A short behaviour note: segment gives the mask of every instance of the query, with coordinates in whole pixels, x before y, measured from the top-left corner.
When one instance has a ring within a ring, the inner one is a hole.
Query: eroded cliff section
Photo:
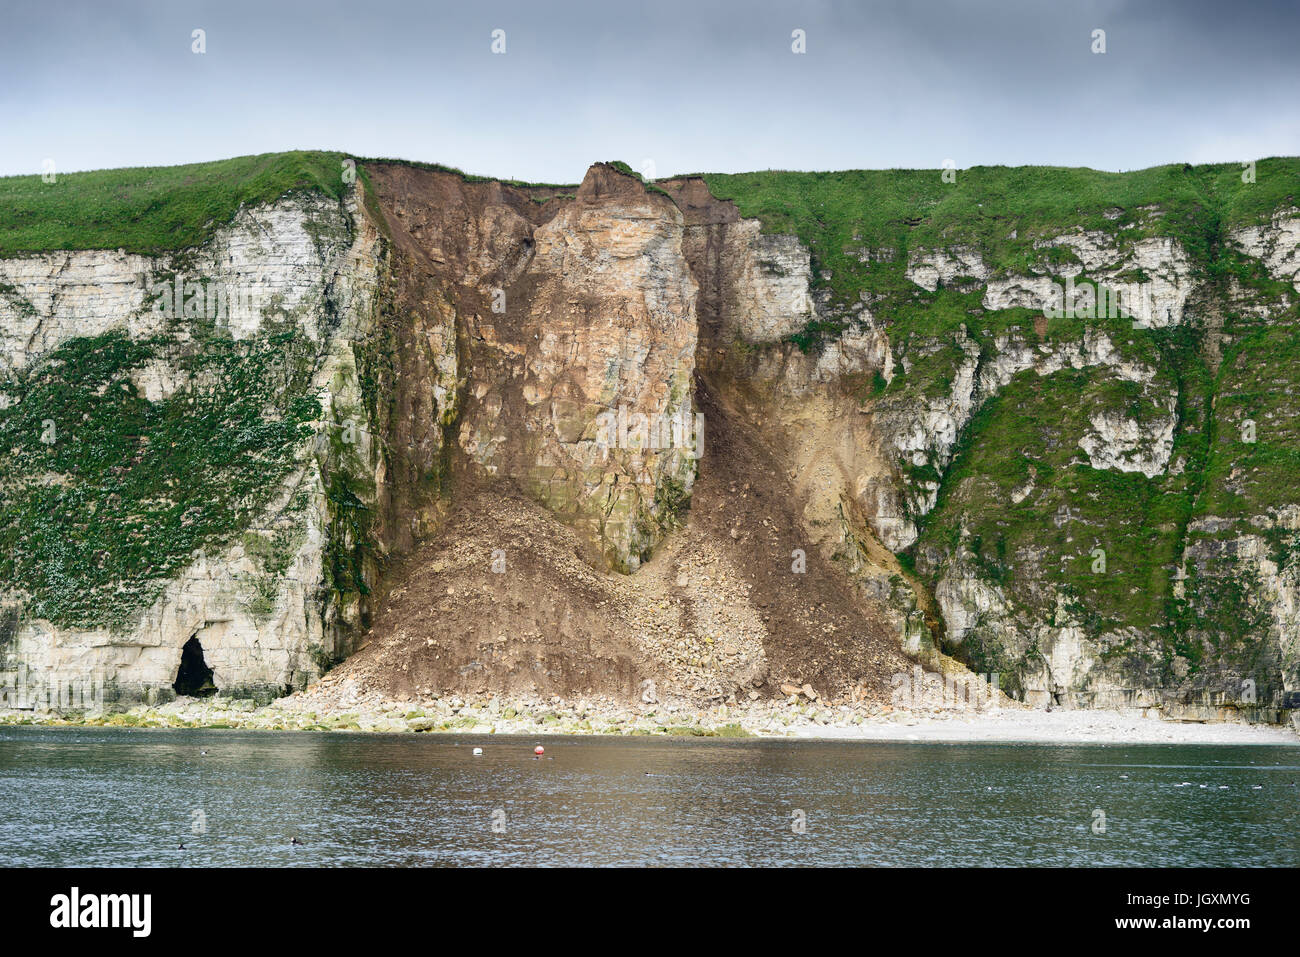
[[[440,366],[447,378],[433,398],[445,425],[455,424],[455,441],[473,467],[466,475],[508,480],[580,529],[590,560],[624,571],[633,571],[661,538],[692,489],[699,450],[692,400],[696,340],[695,285],[681,251],[681,214],[665,196],[647,191],[637,180],[602,164],[594,167],[572,195],[559,196],[492,183],[469,182],[452,174],[394,165],[374,165],[371,172],[385,225],[410,274],[421,277],[426,287],[423,299],[398,298],[404,312],[422,322],[424,313],[438,313],[437,336],[456,351],[444,350]]]
[[[812,553],[778,456],[761,432],[731,414],[728,395],[709,392],[697,366],[707,351],[701,332],[708,295],[695,259],[692,217],[671,196],[610,165],[597,164],[572,194],[467,181],[455,175],[394,165],[369,169],[385,228],[415,274],[429,276],[434,298],[451,305],[460,345],[452,464],[455,509],[448,525],[387,577],[389,598],[362,650],[340,673],[395,695],[436,690],[611,694],[724,700],[780,694],[782,684],[884,699],[889,675],[907,666],[895,638],[815,549]]]

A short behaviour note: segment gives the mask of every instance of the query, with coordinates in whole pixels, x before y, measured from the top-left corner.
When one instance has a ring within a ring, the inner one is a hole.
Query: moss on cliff
[[[921,569],[934,584],[951,558],[964,551],[968,561],[1015,600],[1046,618],[1054,608],[1041,606],[1043,596],[1070,595],[1078,616],[1093,634],[1132,625],[1149,628],[1161,621],[1181,529],[1191,508],[1189,475],[1154,475],[1094,468],[1079,445],[1098,409],[1123,408],[1136,422],[1150,426],[1168,415],[1135,385],[1103,369],[1064,370],[1042,378],[1031,371],[1020,373],[974,417],[965,434],[962,449],[944,479],[939,504],[925,520],[917,554],[925,557],[937,546],[941,560],[923,562]]]
[[[0,383],[9,405],[0,411],[0,579],[29,594],[28,614],[72,626],[121,625],[156,597],[165,582],[196,560],[196,552],[224,546],[265,508],[320,413],[317,403],[307,393],[313,346],[297,333],[288,331],[241,343],[216,334],[193,345],[162,336],[135,342],[118,333],[66,342],[36,367]],[[165,355],[185,372],[189,385],[163,400],[148,401],[133,376],[149,359]]]

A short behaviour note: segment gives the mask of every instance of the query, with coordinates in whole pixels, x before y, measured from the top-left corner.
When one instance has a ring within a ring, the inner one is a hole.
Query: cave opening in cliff
[[[189,639],[182,649],[181,661],[173,688],[178,695],[185,696],[205,697],[216,693],[218,689],[213,683],[213,670],[206,665],[203,650],[197,635]]]

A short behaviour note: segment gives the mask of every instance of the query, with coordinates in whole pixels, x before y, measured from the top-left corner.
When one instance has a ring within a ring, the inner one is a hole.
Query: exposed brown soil
[[[798,524],[799,504],[768,453],[715,399],[701,394],[710,431],[688,521],[632,577],[599,571],[582,558],[578,538],[546,510],[501,482],[481,487],[463,496],[444,528],[389,572],[387,591],[366,646],[341,667],[341,674],[393,695],[453,692],[638,695],[653,680],[655,695],[698,700],[780,694],[781,684],[810,685],[822,696],[838,699],[860,684],[864,700],[888,701],[888,677],[911,666],[892,635],[856,597],[840,571],[806,545]],[[804,547],[807,571],[794,573],[792,551]]]
[[[391,372],[407,404],[393,413],[397,445],[412,447],[409,486],[430,463],[418,450],[441,446],[451,458],[450,512],[436,532],[417,524],[415,544],[387,570],[370,631],[361,649],[333,675],[394,696],[484,692],[673,697],[704,702],[780,695],[782,684],[811,685],[821,698],[888,701],[890,676],[911,666],[893,633],[838,569],[809,544],[801,523],[805,502],[790,479],[781,452],[727,400],[726,385],[697,377],[697,407],[705,416],[705,448],[686,523],[659,545],[652,560],[627,577],[595,567],[576,532],[505,480],[493,480],[468,465],[454,443],[411,431],[426,400],[415,385],[427,369],[419,355],[420,329],[396,329],[391,338],[400,355]],[[506,288],[521,280],[529,246],[524,222],[543,223],[569,198],[536,203],[527,191],[494,184],[467,183],[452,175],[385,165],[369,169],[396,253],[401,285],[395,301],[413,316],[433,308],[439,295],[457,299],[461,339],[492,315],[488,303],[476,300],[485,278]],[[689,186],[675,197],[691,220],[703,217],[723,230],[735,211]],[[505,204],[518,215],[499,218],[509,230],[479,243],[493,254],[477,262],[456,235],[495,220],[490,207]],[[717,316],[719,288],[698,270],[702,352],[717,346],[705,328]],[[596,189],[628,189],[627,177],[609,176],[590,184]],[[397,526],[410,501],[392,502],[389,522]],[[801,549],[807,570],[795,572],[795,549]]]
[[[698,700],[779,695],[781,684],[810,685],[822,696],[838,700],[860,685],[863,700],[888,701],[888,677],[911,667],[893,636],[854,593],[841,572],[806,544],[799,524],[800,502],[760,439],[705,388],[699,395],[708,426],[704,458],[687,522],[632,577],[599,571],[582,558],[579,539],[550,513],[501,482],[466,491],[444,527],[385,576],[389,587],[366,646],[343,666],[340,674],[393,695],[455,692],[639,695],[652,680],[656,695]],[[793,572],[795,548],[805,550],[806,572]],[[505,571],[493,571],[494,551],[498,550]]]
[[[854,593],[841,571],[823,559],[818,549],[809,545],[800,520],[804,504],[786,477],[775,454],[754,427],[746,424],[708,384],[699,383],[699,397],[708,425],[706,452],[693,500],[691,523],[700,533],[721,543],[743,571],[764,616],[768,634],[763,643],[775,678],[798,685],[808,682],[823,693],[838,697],[856,683],[878,691],[887,684],[888,676],[912,664],[899,650],[898,640]],[[806,572],[793,572],[795,548],[803,550]]]
[[[418,694],[430,690],[568,693],[571,689],[617,695],[632,694],[638,679],[636,642],[627,618],[632,602],[618,581],[598,573],[579,556],[579,540],[538,505],[507,489],[483,489],[466,496],[455,508],[440,534],[420,545],[387,575],[388,590],[367,645],[342,667],[345,674],[392,694]]]

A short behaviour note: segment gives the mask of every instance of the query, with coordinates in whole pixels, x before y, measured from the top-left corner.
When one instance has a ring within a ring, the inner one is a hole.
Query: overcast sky
[[[1127,170],[1173,161],[1224,162],[1300,153],[1300,2],[1119,0],[939,0],[780,2],[773,0],[628,0],[491,2],[191,0],[5,0],[0,27],[0,175],[38,172],[49,157],[58,171],[189,162],[295,148],[320,148],[445,163],[477,174],[572,183],[596,160],[622,159],[659,176],[695,171],[868,168],[1051,164]],[[794,30],[806,32],[806,54],[792,53]],[[191,52],[196,28],[206,31],[206,53]],[[505,32],[505,54],[492,53],[492,32]],[[1105,54],[1091,52],[1097,29],[1105,30]]]

